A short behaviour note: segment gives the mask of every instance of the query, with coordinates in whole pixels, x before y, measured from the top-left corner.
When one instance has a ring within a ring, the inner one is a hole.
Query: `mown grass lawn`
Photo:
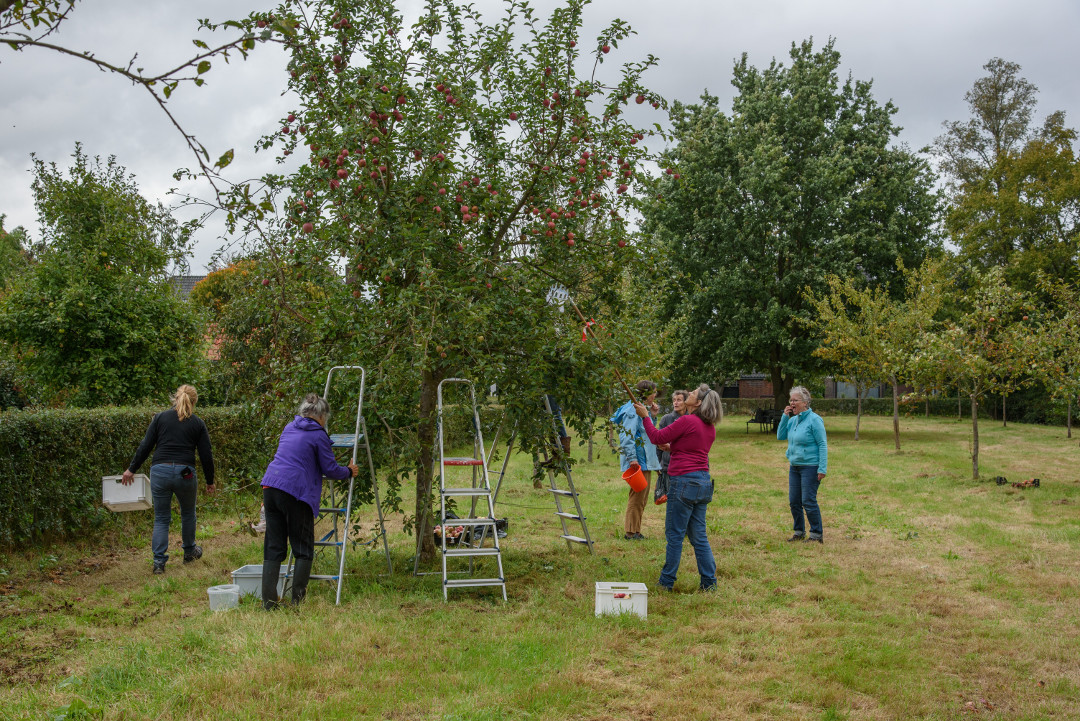
[[[953,719],[1080,719],[1080,448],[1059,429],[983,422],[983,481],[970,480],[969,424],[941,419],[903,421],[903,452],[892,450],[890,418],[865,418],[861,441],[852,440],[853,417],[829,417],[830,472],[819,495],[825,521],[825,545],[791,544],[783,445],[732,417],[721,426],[712,458],[718,492],[709,510],[709,534],[718,562],[719,592],[699,594],[692,551],[686,547],[675,595],[650,594],[648,619],[593,616],[595,580],[641,581],[653,591],[664,554],[662,507],[647,507],[643,543],[621,540],[626,487],[609,452],[574,473],[596,542],[594,556],[560,541],[549,494],[532,489],[527,458],[514,458],[499,507],[511,527],[503,546],[509,604],[492,589],[453,590],[445,605],[437,576],[412,577],[412,539],[396,531],[390,534],[396,574],[386,579],[381,555],[355,554],[342,606],[334,607],[330,586],[314,581],[303,611],[265,614],[250,601],[228,613],[210,614],[205,588],[228,581],[228,571],[261,560],[261,540],[239,532],[238,515],[225,497],[199,517],[204,559],[184,567],[177,547],[164,578],[149,575],[149,512],[107,543],[72,544],[0,558],[0,717],[50,718],[73,702],[117,719],[371,718],[376,719]],[[1039,489],[1017,490],[988,479],[1040,477]],[[256,513],[253,496],[242,510]]]

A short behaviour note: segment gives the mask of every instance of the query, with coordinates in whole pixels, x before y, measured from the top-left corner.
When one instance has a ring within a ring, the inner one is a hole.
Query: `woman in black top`
[[[206,477],[207,494],[214,493],[214,466],[210,441],[205,423],[192,413],[198,398],[195,387],[182,384],[171,398],[174,407],[155,415],[127,470],[123,474],[123,483],[128,486],[133,482],[135,473],[155,448],[150,470],[151,487],[155,517],[152,540],[154,574],[164,574],[167,560],[172,497],[175,493],[180,504],[182,537],[185,563],[201,558],[203,549],[195,543],[197,482],[195,471],[195,453],[197,449]]]

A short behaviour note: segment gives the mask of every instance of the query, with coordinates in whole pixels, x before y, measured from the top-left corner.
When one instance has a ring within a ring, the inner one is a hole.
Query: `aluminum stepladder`
[[[542,465],[547,471],[549,486],[546,490],[552,494],[555,504],[555,515],[559,518],[562,528],[561,536],[567,543],[568,549],[572,549],[574,544],[585,544],[593,554],[593,544],[579,499],[579,495],[574,487],[570,465],[567,461],[567,456],[561,447],[556,447],[559,437],[559,425],[550,402],[550,396],[544,395],[543,400],[544,407],[551,421],[553,434],[546,437],[540,448],[544,459]],[[515,424],[510,436],[506,451],[493,495],[493,505],[497,500],[502,482],[505,477],[509,459],[512,452],[517,433],[517,424]],[[558,488],[554,466],[558,462],[567,480],[567,490]],[[569,523],[580,522],[582,536],[572,535]],[[562,501],[565,497],[571,499],[574,505],[574,511],[563,510]],[[499,432],[495,434],[497,442]]]
[[[332,518],[333,526],[323,537],[315,542],[316,550],[329,547],[335,550],[338,569],[336,574],[311,574],[309,579],[333,581],[336,585],[336,604],[340,604],[341,594],[344,578],[345,555],[350,531],[353,526],[353,496],[357,478],[349,478],[348,490],[343,492],[338,489],[333,479],[323,479],[329,481],[328,507],[320,507],[319,520],[327,516]],[[329,434],[333,449],[351,449],[351,463],[356,463],[358,449],[364,449],[379,521],[379,529],[389,574],[393,572],[376,477],[363,410],[363,405],[366,377],[365,368],[358,366],[335,366],[329,370],[322,397],[328,400],[332,379],[336,372],[360,371],[360,390],[353,433]],[[290,549],[286,578],[286,587],[293,576],[293,557]]]
[[[503,600],[507,600],[504,573],[498,536],[495,526],[494,501],[488,477],[486,455],[473,383],[467,379],[449,378],[441,381],[437,387],[437,421],[436,442],[439,461],[439,471],[441,571],[444,601],[448,599],[448,588],[500,586]],[[471,404],[474,439],[472,457],[447,457],[445,453],[445,426],[443,418],[443,384],[461,384],[468,388]],[[447,485],[446,467],[469,467],[472,471],[472,483],[470,487],[454,487]],[[471,510],[469,518],[447,518],[447,499],[455,497],[470,498]],[[495,557],[498,573],[497,577],[473,577],[475,558],[486,556]],[[467,543],[463,531],[455,548],[448,546],[446,529],[448,525],[466,527],[472,540],[480,532],[480,541],[474,544]],[[448,558],[468,558],[469,571],[451,571],[448,567]],[[414,570],[414,575],[428,575],[419,571],[420,550],[423,538],[418,536]],[[479,499],[486,499],[488,510],[487,516],[476,517],[476,506]],[[490,535],[493,547],[484,547],[481,542]],[[450,578],[451,575],[465,575],[465,578]]]

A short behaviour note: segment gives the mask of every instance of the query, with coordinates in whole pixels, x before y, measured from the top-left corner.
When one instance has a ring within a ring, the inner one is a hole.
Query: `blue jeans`
[[[706,511],[713,494],[713,482],[706,470],[693,473],[669,477],[665,525],[665,532],[667,543],[665,564],[660,575],[659,584],[669,590],[673,587],[681,559],[683,539],[688,536],[694,549],[700,576],[700,588],[706,590],[716,586],[716,564],[706,533]]]
[[[154,515],[154,524],[152,538],[152,547],[155,564],[164,564],[168,559],[169,531],[172,515],[172,495],[176,495],[180,505],[182,541],[185,552],[191,551],[195,547],[196,517],[197,480],[194,467],[189,465],[170,463],[160,463],[150,467],[150,478]],[[190,471],[190,478],[183,477],[185,471]]]
[[[794,534],[798,536],[805,535],[804,513],[810,524],[810,538],[818,539],[822,538],[823,531],[821,515],[816,497],[820,483],[817,478],[818,466],[799,466],[791,465],[789,471],[789,502],[794,523]]]

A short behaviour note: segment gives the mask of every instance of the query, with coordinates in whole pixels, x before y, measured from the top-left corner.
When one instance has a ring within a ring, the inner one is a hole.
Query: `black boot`
[[[277,589],[278,575],[265,572],[268,565],[264,559],[264,572],[262,578],[262,599],[264,610],[272,610],[278,607],[279,603],[279,599]],[[268,564],[275,568],[280,569],[281,563]]]
[[[304,600],[312,566],[312,559],[296,559],[293,569],[292,588],[292,604],[297,605]]]

